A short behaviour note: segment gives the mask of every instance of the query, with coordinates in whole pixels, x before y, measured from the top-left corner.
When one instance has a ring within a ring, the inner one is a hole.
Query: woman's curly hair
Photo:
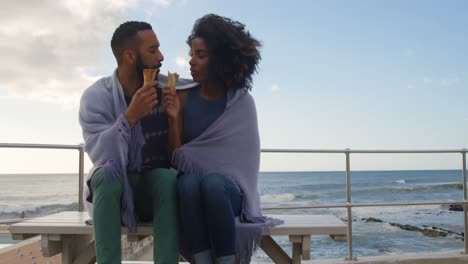
[[[220,82],[228,89],[232,88],[239,89],[245,88],[251,91],[252,85],[252,75],[257,72],[257,66],[261,58],[259,50],[261,46],[260,42],[250,35],[250,33],[245,29],[245,25],[239,22],[231,20],[231,19],[213,14],[208,14],[197,20],[195,23],[191,33],[186,42],[190,47],[192,42],[195,38],[202,38],[207,46],[209,54],[209,78]]]

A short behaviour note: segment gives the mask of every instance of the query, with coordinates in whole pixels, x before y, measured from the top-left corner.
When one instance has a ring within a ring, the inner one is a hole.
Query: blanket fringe
[[[194,162],[190,159],[183,152],[178,149],[178,150],[175,151],[173,155],[172,162],[176,167],[177,169],[186,174],[193,174],[202,175],[206,174],[206,171],[204,170]]]
[[[120,166],[117,162],[113,160],[108,160],[102,167],[102,168],[104,171],[104,178],[106,182],[107,183],[111,183],[118,179],[120,176],[122,171]]]
[[[126,175],[125,175],[123,183],[123,188],[121,205],[122,209],[122,220],[123,224],[127,226],[129,230],[129,232],[136,232],[137,230],[137,223],[134,209],[133,192],[130,186]]]
[[[247,233],[243,236],[238,236],[245,238],[241,241],[238,241],[238,256],[240,264],[250,263],[252,255],[255,253],[259,246],[262,238],[262,232],[264,227],[268,229],[274,226],[284,223],[284,221],[279,219],[272,218],[267,216],[253,216],[244,210],[241,214],[240,219],[241,223],[246,230],[242,231]]]
[[[237,256],[240,264],[246,264],[250,263],[252,255],[253,255],[258,248],[260,244],[262,237],[262,228],[252,227],[251,230],[244,230],[246,231],[246,235],[241,237],[245,238],[244,239],[243,241],[237,241],[238,248],[237,252]]]
[[[122,188],[121,210],[122,214],[121,218],[124,225],[127,226],[130,232],[136,232],[137,230],[136,218],[135,216],[134,209],[133,192],[129,184],[127,177],[126,171],[122,169],[118,163],[113,160],[109,160],[106,164],[101,167],[104,169],[105,178],[105,182],[110,183],[116,180],[120,177],[123,177]]]

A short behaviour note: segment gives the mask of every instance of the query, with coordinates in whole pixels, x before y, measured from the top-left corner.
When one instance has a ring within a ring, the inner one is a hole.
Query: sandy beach
[[[38,264],[61,264],[61,254],[48,258],[44,258],[41,253],[40,244],[40,236],[37,236],[18,243],[5,248],[0,249],[0,264],[29,264],[33,263]],[[7,226],[1,226],[0,231],[7,231]]]

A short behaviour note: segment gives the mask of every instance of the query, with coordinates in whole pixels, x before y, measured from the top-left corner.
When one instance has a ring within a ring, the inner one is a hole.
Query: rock
[[[435,230],[438,229],[433,227],[431,228],[425,228],[423,229],[415,226],[409,225],[403,225],[396,223],[390,223],[390,225],[399,227],[400,228],[404,230],[413,231],[417,231],[422,233],[423,235],[431,237],[447,237],[448,233],[443,231]]]
[[[370,217],[366,219],[364,219],[366,218],[362,219],[366,221],[366,223],[373,222],[384,222],[381,220],[376,218]]]
[[[447,233],[446,232],[430,229],[429,229],[426,228],[421,231],[425,236],[436,237],[446,237],[447,235]]]
[[[388,253],[386,254],[393,252],[389,249],[383,248],[379,248],[378,251],[380,253]]]
[[[463,206],[461,205],[449,205],[449,209],[447,210],[452,211],[463,211]]]
[[[422,229],[415,226],[409,225],[403,225],[396,223],[390,223],[391,226],[396,226],[404,230],[413,231],[422,231]]]

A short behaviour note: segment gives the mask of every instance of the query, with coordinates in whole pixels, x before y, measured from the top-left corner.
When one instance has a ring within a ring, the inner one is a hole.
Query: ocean
[[[353,208],[353,255],[357,257],[395,254],[426,251],[462,250],[463,246],[462,236],[463,228],[463,212],[449,210],[448,206],[423,206],[371,207]],[[463,200],[461,170],[426,170],[422,171],[352,171],[351,176],[352,203],[358,203],[457,201]],[[12,175],[0,174],[0,221],[6,219],[44,215],[65,210],[78,210],[78,176],[74,174],[18,174]],[[334,204],[342,204],[346,203],[345,172],[262,172],[259,176],[259,189],[261,196],[262,207],[277,207]],[[311,244],[311,257],[315,259],[330,258],[345,258],[347,254],[347,242],[336,242],[327,236],[313,236]],[[344,208],[328,209],[272,210],[265,211],[266,214],[333,214],[344,220],[347,212]],[[397,223],[403,225],[412,225],[417,227],[432,226],[453,232],[445,237],[430,237],[418,232],[404,230],[389,223]],[[271,263],[263,251],[259,250],[253,258],[258,263]],[[285,247],[287,252],[291,253],[288,237],[274,237],[279,244]],[[0,237],[0,244],[9,244],[19,242]],[[365,222],[368,217],[377,218],[383,222]]]

